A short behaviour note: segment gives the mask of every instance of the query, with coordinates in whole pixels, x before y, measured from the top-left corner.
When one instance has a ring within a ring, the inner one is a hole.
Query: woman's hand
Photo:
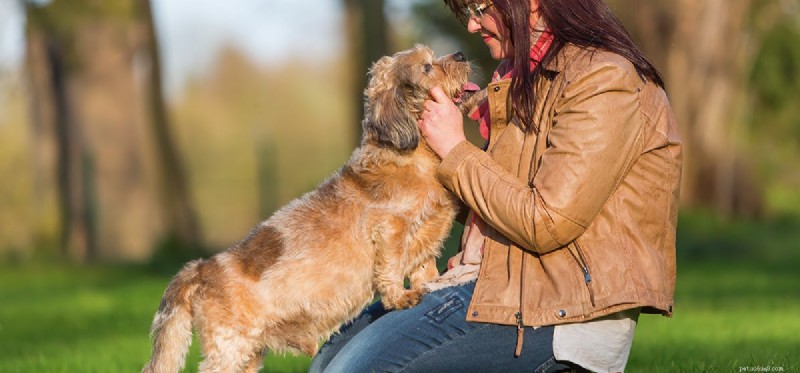
[[[425,109],[418,124],[421,132],[431,149],[438,155],[443,158],[457,145],[461,142],[467,140],[464,131],[462,114],[450,98],[444,92],[440,87],[433,87],[430,92],[432,99],[425,102]]]

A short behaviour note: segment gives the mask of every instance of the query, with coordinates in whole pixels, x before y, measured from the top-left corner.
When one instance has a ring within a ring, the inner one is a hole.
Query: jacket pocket
[[[596,307],[594,289],[593,290],[591,270],[586,259],[586,257],[577,239],[573,242],[575,250],[571,251],[572,255],[576,262],[579,266],[584,278],[584,282],[587,288],[589,294],[590,300],[592,307]]]

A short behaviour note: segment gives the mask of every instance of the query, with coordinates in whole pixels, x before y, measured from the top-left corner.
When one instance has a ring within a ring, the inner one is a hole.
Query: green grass
[[[644,315],[640,319],[628,367],[631,372],[744,372],[750,368],[789,372],[800,370],[800,236],[800,220],[795,217],[775,217],[762,222],[752,222],[720,219],[710,214],[697,212],[681,216],[678,233],[678,270],[674,318]]]
[[[169,278],[167,274],[156,274],[144,269],[121,267],[76,267],[48,264],[38,264],[21,267],[0,266],[0,372],[138,372],[149,357],[151,346],[148,333],[152,317]],[[310,360],[304,357],[268,356],[266,372],[306,372]],[[196,372],[199,359],[198,344],[194,341],[187,364],[187,371]]]
[[[723,221],[700,213],[682,218],[679,234],[679,271],[674,318],[645,315],[641,317],[628,367],[629,372],[739,372],[749,368],[773,368],[787,372],[800,370],[800,257],[800,219],[773,219],[766,223]],[[152,316],[169,277],[177,268],[114,266],[79,267],[41,262],[20,265],[0,264],[0,372],[137,372],[149,357],[150,347],[148,332]],[[300,372],[308,369],[308,357],[268,356],[264,372]],[[197,343],[193,343],[186,371],[195,372],[199,358]]]
[[[657,316],[643,315],[640,319],[629,364],[629,371],[636,372],[739,372],[741,367],[758,366],[770,366],[783,367],[785,372],[800,369],[800,301],[798,297],[798,277],[796,273],[778,272],[745,264],[726,263],[684,267],[679,273],[674,317],[670,319]]]

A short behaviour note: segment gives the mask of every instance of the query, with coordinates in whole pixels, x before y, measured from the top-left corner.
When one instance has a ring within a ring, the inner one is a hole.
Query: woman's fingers
[[[433,100],[427,100],[424,104],[424,109],[419,122],[420,131],[425,138],[429,145],[439,156],[444,157],[456,145],[460,142],[466,139],[463,130],[463,118],[461,113],[449,97],[438,87],[434,87],[430,93]]]

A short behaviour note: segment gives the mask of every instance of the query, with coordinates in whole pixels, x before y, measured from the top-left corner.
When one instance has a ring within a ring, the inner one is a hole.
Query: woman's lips
[[[483,35],[482,37],[485,43],[488,43],[492,38],[493,40],[493,36],[489,35]]]

